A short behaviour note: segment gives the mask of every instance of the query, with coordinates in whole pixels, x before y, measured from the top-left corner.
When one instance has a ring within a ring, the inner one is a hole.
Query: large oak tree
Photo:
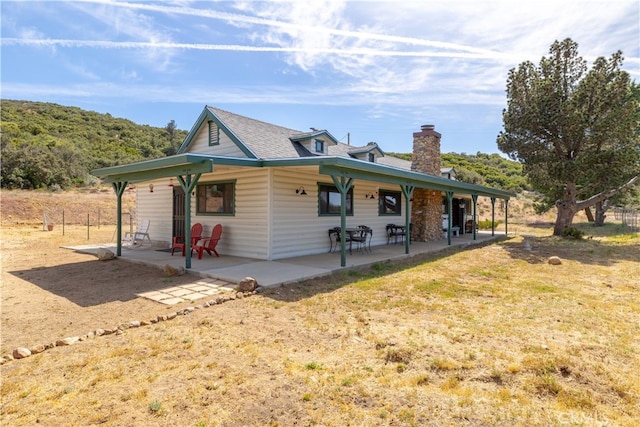
[[[498,136],[497,143],[500,150],[521,163],[534,188],[544,196],[543,204],[548,208],[555,205],[558,211],[553,235],[561,235],[565,229],[571,226],[576,212],[595,205],[618,194],[636,183],[640,169],[640,147],[638,109],[637,87],[628,74],[620,68],[623,60],[622,52],[618,51],[608,58],[598,57],[589,71],[586,61],[578,55],[578,45],[570,39],[553,42],[547,57],[543,57],[538,66],[528,61],[509,71],[507,83],[507,107],[503,112],[503,129]]]

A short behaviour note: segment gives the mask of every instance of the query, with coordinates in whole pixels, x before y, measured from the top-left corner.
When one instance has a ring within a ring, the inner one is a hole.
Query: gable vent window
[[[316,139],[315,142],[315,151],[318,153],[324,153],[324,141],[322,140]]]
[[[214,122],[213,121],[209,121],[208,123],[209,127],[209,146],[219,145],[220,144],[219,135],[219,129],[218,125]]]

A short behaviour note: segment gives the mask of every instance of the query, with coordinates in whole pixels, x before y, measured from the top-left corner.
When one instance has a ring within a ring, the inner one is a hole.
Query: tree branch
[[[628,188],[632,186],[640,179],[640,175],[636,175],[636,176],[632,178],[626,183],[619,187],[615,189],[604,191],[593,196],[586,200],[582,201],[576,203],[576,210],[578,211],[583,210],[594,205],[599,202],[606,200]]]

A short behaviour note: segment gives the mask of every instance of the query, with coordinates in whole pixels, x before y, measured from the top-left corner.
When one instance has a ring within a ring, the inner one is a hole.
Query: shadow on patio
[[[347,254],[347,266],[340,268],[340,253],[326,253],[269,261],[237,257],[220,254],[219,258],[206,255],[200,260],[192,256],[192,268],[186,271],[190,274],[219,279],[235,284],[247,276],[254,277],[262,287],[274,287],[294,283],[360,268],[367,267],[379,262],[399,262],[426,254],[443,253],[472,246],[482,245],[504,239],[505,235],[479,232],[475,241],[470,233],[453,239],[450,247],[445,239],[433,242],[411,242],[410,254],[404,254],[404,245],[396,244],[373,246],[371,253],[355,252],[351,255]],[[184,266],[185,258],[177,254],[173,256],[165,251],[142,247],[133,249],[123,248],[121,259],[161,268],[168,264],[175,267]],[[95,254],[99,246],[95,245],[68,247],[82,253]],[[115,246],[102,246],[111,250],[115,253]]]

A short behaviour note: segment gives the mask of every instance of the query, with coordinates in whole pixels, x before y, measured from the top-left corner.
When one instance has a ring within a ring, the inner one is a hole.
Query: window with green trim
[[[219,140],[219,128],[217,124],[213,121],[209,121],[208,123],[209,129],[208,127],[209,135],[209,146],[218,145],[219,145],[220,141]]]
[[[319,139],[316,139],[315,142],[315,151],[318,153],[324,153],[324,141]]]
[[[335,186],[321,184],[319,187],[319,215],[340,215],[341,205],[341,197],[340,193]],[[346,195],[346,215],[353,215],[353,188],[352,186]]]
[[[401,191],[379,190],[379,215],[390,215],[401,216]]]
[[[198,215],[233,215],[235,212],[235,182],[214,182],[212,183],[205,183],[197,185],[196,190],[196,211]]]

